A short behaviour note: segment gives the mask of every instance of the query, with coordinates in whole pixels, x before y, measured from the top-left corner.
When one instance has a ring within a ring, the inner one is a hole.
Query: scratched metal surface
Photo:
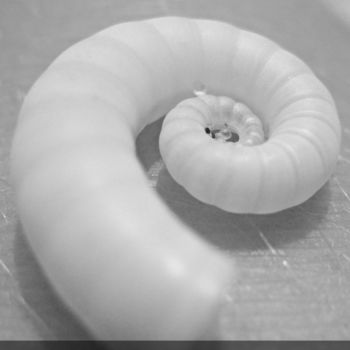
[[[242,1],[220,0],[166,1],[140,0],[136,1],[118,0],[21,1],[17,0],[0,0],[0,339],[88,339],[89,335],[58,299],[40,270],[24,237],[17,219],[9,177],[9,150],[19,108],[24,95],[42,71],[61,51],[75,42],[109,25],[123,21],[161,15],[180,15],[220,19],[260,33],[273,39],[305,60],[330,89],[336,100],[343,127],[343,145],[338,167],[333,177],[313,198],[298,207],[269,216],[235,215],[226,213],[198,202],[173,181],[161,162],[157,144],[160,122],[147,127],[138,139],[138,152],[154,188],[177,215],[207,239],[235,258],[238,276],[230,291],[232,302],[228,302],[222,316],[219,335],[220,339],[350,339],[350,333],[350,188],[350,124],[348,113],[350,109],[350,49],[349,42],[350,22],[346,19],[338,20],[337,15],[346,12],[329,10],[321,1],[246,0]]]

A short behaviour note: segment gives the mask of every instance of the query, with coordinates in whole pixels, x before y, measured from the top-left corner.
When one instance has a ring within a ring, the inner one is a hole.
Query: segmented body
[[[327,90],[303,62],[268,39],[224,23],[213,21],[168,17],[116,25],[102,31],[70,48],[57,58],[34,85],[24,102],[13,142],[12,155],[12,170],[20,219],[31,244],[43,268],[61,296],[97,337],[105,339],[197,339],[212,326],[222,301],[223,291],[232,278],[232,262],[178,220],[150,188],[135,151],[135,138],[143,127],[165,114],[183,99],[192,96],[195,85],[202,81],[212,95],[232,97],[247,104],[254,113],[261,118],[267,141],[258,146],[244,146],[231,154],[217,143],[211,149],[211,140],[202,129],[203,137],[189,137],[178,152],[194,151],[192,167],[183,166],[178,179],[186,186],[196,182],[189,173],[207,172],[209,176],[195,192],[201,199],[227,210],[269,212],[297,204],[309,197],[326,181],[334,167],[339,146],[340,127],[332,98]],[[183,138],[180,123],[174,124],[172,137]],[[173,165],[178,167],[181,156],[173,157]],[[174,152],[165,145],[164,152]]]

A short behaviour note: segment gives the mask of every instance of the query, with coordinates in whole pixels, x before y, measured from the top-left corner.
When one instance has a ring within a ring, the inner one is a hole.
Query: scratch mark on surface
[[[348,194],[340,183],[337,177],[334,177],[334,181],[347,200],[350,202],[350,198],[349,194]]]
[[[278,255],[277,251],[275,249],[268,240],[264,234],[260,229],[258,229],[258,233],[261,238],[268,248],[273,255]]]
[[[343,258],[349,262],[350,262],[350,258],[347,254],[343,253],[342,256]]]
[[[0,264],[4,271],[12,278],[13,278],[13,276],[7,265],[6,265],[2,259],[0,259]]]
[[[285,252],[274,248],[265,235],[252,221],[248,216],[248,218],[249,224],[256,229],[260,237],[271,253],[274,257],[278,257],[281,262],[283,267],[288,271],[288,275],[290,279],[294,280],[295,284],[295,285],[298,289],[298,292],[301,293],[304,291],[307,286],[305,282],[299,278],[298,277],[288,261]]]
[[[322,231],[318,231],[320,236],[327,246],[332,255],[336,258],[335,259],[338,269],[341,270],[343,269],[343,265],[340,259],[338,254],[335,250],[334,247],[334,243],[332,246],[332,244],[329,240],[324,234]]]
[[[46,332],[50,335],[50,339],[56,339],[56,338],[53,333],[49,327],[46,323],[30,305],[26,301],[19,291],[18,288],[16,281],[12,273],[8,267],[2,259],[0,259],[0,265],[5,272],[11,279],[12,288],[10,289],[14,291],[10,294],[10,295],[12,299],[16,302],[18,302],[21,306],[25,308],[29,315],[35,322],[39,324],[41,328],[45,329]]]
[[[1,210],[0,209],[0,214],[4,220],[4,221],[6,225],[10,222],[9,221],[6,214]]]
[[[50,339],[54,340],[56,338],[53,333],[52,331],[46,323],[39,315],[26,301],[21,294],[18,293],[17,292],[15,297],[18,302],[22,305],[35,322],[39,324],[42,328],[46,330],[46,332],[50,335]]]
[[[272,245],[264,234],[252,221],[248,216],[248,218],[249,224],[254,228],[256,229],[260,237],[265,244],[266,246],[274,256],[275,256],[279,255],[277,251]]]

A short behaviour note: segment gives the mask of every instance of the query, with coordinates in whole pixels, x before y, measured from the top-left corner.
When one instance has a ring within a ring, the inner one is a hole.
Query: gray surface
[[[350,339],[350,196],[350,182],[347,175],[350,165],[350,133],[349,108],[350,69],[349,22],[339,20],[318,1],[247,0],[243,1],[216,0],[170,1],[140,0],[136,1],[118,0],[22,1],[0,0],[0,339],[86,339],[88,335],[57,298],[42,274],[26,242],[16,217],[8,171],[10,144],[22,99],[34,81],[55,56],[73,43],[109,25],[131,19],[165,15],[179,15],[220,19],[266,35],[304,59],[331,91],[337,103],[343,127],[343,146],[337,170],[327,185],[308,201],[300,206],[274,215],[261,216],[229,214],[197,202],[175,183],[161,164],[157,141],[160,126],[159,122],[147,127],[138,140],[139,155],[155,189],[172,209],[188,224],[209,240],[236,258],[238,278],[232,289],[232,302],[222,315],[221,339]]]

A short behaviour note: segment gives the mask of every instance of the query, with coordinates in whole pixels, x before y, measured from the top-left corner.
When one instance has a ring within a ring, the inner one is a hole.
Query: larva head
[[[194,196],[198,199],[226,210],[233,211],[249,211],[254,205],[255,196],[248,193],[255,193],[255,187],[259,182],[256,178],[258,172],[255,168],[256,164],[246,161],[257,153],[251,149],[264,143],[265,139],[262,122],[247,106],[228,97],[201,94],[197,97],[188,99],[178,104],[165,118],[160,136],[160,151],[169,171],[177,182],[181,184]],[[240,173],[250,173],[244,176],[248,181],[245,186],[240,185]],[[220,184],[228,181],[227,187]]]
[[[199,98],[211,108],[211,121],[205,126],[205,132],[218,141],[236,143],[239,145],[252,146],[260,144],[264,141],[265,138],[262,123],[258,117],[243,103],[236,102],[231,98],[222,96],[218,97],[205,95]],[[213,109],[213,103],[215,107]]]

